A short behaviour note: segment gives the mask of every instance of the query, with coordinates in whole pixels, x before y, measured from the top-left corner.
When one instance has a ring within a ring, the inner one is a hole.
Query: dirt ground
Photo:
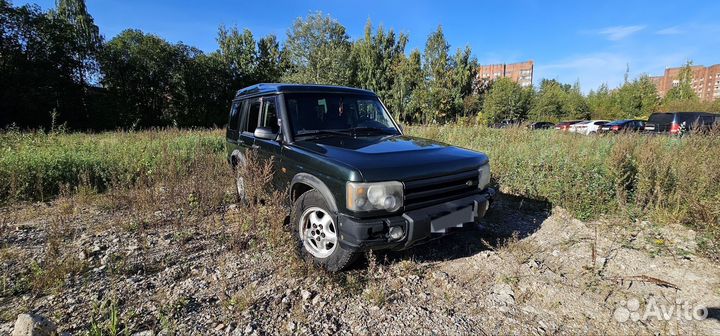
[[[180,226],[164,219],[173,215],[157,211],[152,225],[134,223],[129,210],[110,211],[94,203],[82,205],[60,201],[6,207],[0,210],[0,267],[2,271],[0,305],[0,334],[10,334],[18,314],[32,313],[53,321],[61,334],[104,333],[250,335],[275,334],[569,334],[720,334],[720,266],[696,254],[695,233],[682,226],[657,226],[647,222],[626,222],[610,219],[593,222],[576,221],[561,208],[549,208],[547,204],[501,195],[480,228],[461,230],[408,251],[373,254],[345,273],[330,274],[306,264],[275,244],[267,244],[266,231],[249,229],[242,240],[234,231],[247,215],[245,207],[230,206],[216,213],[187,217]]]

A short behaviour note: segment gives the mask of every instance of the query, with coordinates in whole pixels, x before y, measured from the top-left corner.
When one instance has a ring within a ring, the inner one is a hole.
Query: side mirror
[[[274,140],[276,139],[278,134],[273,132],[270,128],[264,127],[257,127],[254,132],[254,137],[259,139],[270,140]]]

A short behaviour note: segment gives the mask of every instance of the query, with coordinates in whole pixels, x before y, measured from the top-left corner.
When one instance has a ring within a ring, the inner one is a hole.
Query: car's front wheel
[[[342,248],[339,243],[339,233],[338,226],[335,220],[335,214],[331,212],[324,197],[317,190],[312,190],[303,194],[295,201],[292,213],[291,222],[295,228],[295,234],[299,240],[302,253],[313,260],[317,264],[332,272],[336,272],[344,269],[356,259],[357,255]]]

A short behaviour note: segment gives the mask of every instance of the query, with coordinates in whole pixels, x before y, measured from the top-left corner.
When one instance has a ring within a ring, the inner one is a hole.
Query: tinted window
[[[366,128],[377,129],[390,134],[399,134],[388,113],[377,98],[373,96],[352,94],[326,93],[285,94],[286,107],[289,119],[294,135],[309,133],[326,130],[346,130],[356,128]]]
[[[684,113],[677,113],[676,121],[680,124],[684,122],[687,124],[692,124],[696,122],[697,122],[700,117],[700,114],[696,113],[688,112]]]
[[[253,133],[258,125],[260,110],[261,104],[259,99],[254,99],[250,101],[250,105],[247,111],[246,126],[244,130],[248,132]]]
[[[242,105],[240,101],[235,101],[232,106],[230,112],[229,119],[228,128],[233,130],[237,130],[239,126],[239,119],[240,113],[239,113]]]
[[[671,113],[653,113],[649,118],[648,122],[651,123],[658,123],[662,124],[671,123],[673,120],[673,114]]]
[[[260,125],[263,127],[269,128],[275,133],[279,133],[279,123],[277,113],[275,97],[263,99],[262,112],[262,119]]]

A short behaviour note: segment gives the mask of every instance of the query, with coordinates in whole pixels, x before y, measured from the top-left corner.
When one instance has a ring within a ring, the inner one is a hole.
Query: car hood
[[[327,158],[330,160],[348,165],[359,171],[365,181],[377,181],[396,180],[403,181],[451,174],[476,168],[488,162],[487,156],[481,153],[448,145],[437,141],[407,136],[344,137],[338,136],[295,142],[296,146]]]

